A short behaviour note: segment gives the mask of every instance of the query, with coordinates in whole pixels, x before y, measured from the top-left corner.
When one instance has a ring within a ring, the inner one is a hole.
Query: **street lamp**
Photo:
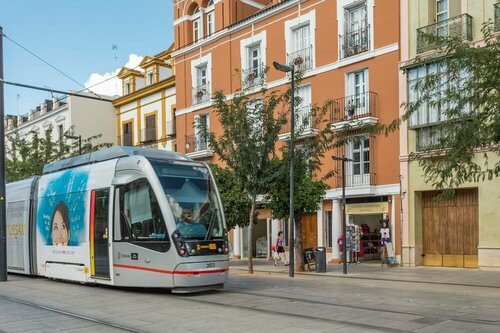
[[[341,161],[342,163],[342,201],[343,211],[342,215],[343,237],[343,274],[347,274],[347,255],[346,246],[347,242],[346,233],[346,209],[345,186],[345,162],[352,161],[353,160],[344,156],[332,156],[332,160]]]
[[[294,218],[294,127],[295,123],[294,106],[294,79],[295,69],[293,64],[289,66],[285,65],[275,62],[273,62],[273,65],[276,70],[287,73],[290,72],[291,74],[291,127],[290,148],[291,152],[290,165],[290,208],[289,212],[290,226],[290,246],[289,269],[289,277],[294,277],[294,225],[295,227]]]
[[[78,140],[79,144],[79,155],[83,154],[82,153],[81,139],[81,135],[76,136],[72,135],[65,134],[64,136],[69,139]]]

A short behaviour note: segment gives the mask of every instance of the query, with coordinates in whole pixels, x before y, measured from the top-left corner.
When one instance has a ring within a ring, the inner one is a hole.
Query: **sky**
[[[173,41],[173,0],[167,0],[25,0],[0,0],[0,25],[5,35],[75,80],[71,80],[21,48],[7,38],[3,39],[4,80],[8,81],[64,91],[79,90],[114,76],[122,66],[136,67],[144,55],[154,55],[168,48]],[[46,99],[52,98],[51,93],[13,86],[5,85],[5,113],[14,115],[27,113]],[[121,94],[121,82],[117,82],[113,79],[92,88],[94,92],[107,95]],[[118,46],[115,51],[113,45]],[[53,96],[60,97],[60,93]]]

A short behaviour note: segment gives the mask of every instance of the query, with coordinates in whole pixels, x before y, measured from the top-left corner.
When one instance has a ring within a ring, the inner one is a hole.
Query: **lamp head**
[[[284,72],[290,72],[294,69],[290,66],[285,65],[275,62],[273,62],[273,65],[276,70]]]

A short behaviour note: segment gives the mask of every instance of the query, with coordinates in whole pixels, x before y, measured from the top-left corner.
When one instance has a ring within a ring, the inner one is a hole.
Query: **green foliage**
[[[249,221],[248,217],[250,213],[251,205],[250,199],[248,195],[241,186],[233,171],[226,168],[222,168],[214,163],[209,165],[215,179],[221,198],[224,209],[224,213],[228,229],[232,229],[237,226],[243,227],[248,225]]]
[[[6,181],[10,182],[25,179],[42,173],[44,165],[60,159],[79,155],[78,140],[56,142],[52,140],[53,127],[49,127],[41,137],[39,133],[33,131],[25,136],[20,136],[18,132],[6,137]],[[82,154],[112,146],[112,143],[102,143],[94,145],[93,141],[101,137],[103,135],[96,135],[82,140]],[[74,135],[72,127],[63,134]]]

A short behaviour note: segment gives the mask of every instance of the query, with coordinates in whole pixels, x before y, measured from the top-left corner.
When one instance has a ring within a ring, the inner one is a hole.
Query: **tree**
[[[268,93],[264,88],[259,95],[259,99],[250,100],[245,91],[237,92],[231,101],[226,101],[224,94],[220,91],[216,92],[213,99],[213,109],[224,131],[219,136],[207,131],[206,126],[200,125],[202,132],[207,138],[210,145],[221,161],[226,164],[227,168],[233,172],[239,186],[250,199],[250,210],[248,216],[248,247],[249,259],[248,272],[252,274],[253,270],[252,251],[253,253],[252,238],[253,223],[256,213],[256,199],[259,194],[267,193],[272,182],[270,169],[272,165],[271,161],[275,158],[275,148],[279,132],[284,119],[282,111],[277,110],[283,98],[274,92]]]
[[[248,217],[250,213],[251,205],[250,199],[244,190],[236,177],[234,172],[226,168],[223,168],[215,164],[209,164],[210,168],[212,172],[219,191],[224,209],[224,214],[228,229],[232,229],[237,226],[242,227],[247,226],[249,222]]]
[[[17,132],[7,137],[6,154],[6,180],[10,182],[25,179],[42,173],[44,165],[60,159],[79,155],[78,142],[72,142],[68,144],[65,140],[58,142],[52,141],[52,134],[53,128],[49,127],[42,136],[35,131],[30,132],[29,135],[22,136]],[[101,137],[103,135],[96,135],[82,140],[82,154],[112,146],[112,143],[105,143],[93,144],[93,141]],[[72,127],[63,134],[74,135],[74,128]]]
[[[294,210],[295,268],[300,271],[304,270],[304,263],[302,237],[302,217],[306,214],[316,212],[328,187],[324,181],[332,176],[337,171],[333,170],[319,178],[316,172],[320,171],[324,154],[335,145],[335,137],[327,123],[325,116],[331,105],[332,101],[326,101],[322,107],[312,107],[310,111],[310,117],[303,117],[303,123],[298,122],[295,129],[296,145],[294,156]],[[290,195],[290,164],[291,154],[290,145],[282,147],[282,158],[274,161],[274,183],[267,195],[267,206],[272,212],[273,217],[280,219],[289,219]],[[318,130],[317,135],[301,139],[300,134],[311,127]],[[294,102],[296,106],[300,106],[301,100],[297,97]],[[300,72],[297,78],[297,90],[300,84]],[[289,92],[285,96],[285,101],[290,99]],[[296,113],[296,120],[300,117]]]
[[[432,44],[440,47],[431,58],[417,58],[411,66],[427,66],[428,72],[425,77],[415,79],[409,77],[411,95],[407,103],[404,103],[405,113],[402,117],[383,129],[386,133],[395,129],[404,121],[409,121],[410,128],[422,113],[432,109],[437,115],[436,121],[428,131],[430,141],[425,150],[425,155],[419,152],[411,154],[410,158],[417,160],[423,169],[425,180],[438,190],[445,190],[444,197],[451,193],[450,189],[454,189],[466,182],[475,182],[489,180],[500,175],[500,98],[499,94],[500,80],[500,36],[493,33],[492,23],[486,23],[483,27],[484,42],[478,43],[465,42],[459,38],[445,38],[433,35],[426,36]],[[409,68],[406,73],[413,74]],[[482,159],[477,158],[481,153]]]

